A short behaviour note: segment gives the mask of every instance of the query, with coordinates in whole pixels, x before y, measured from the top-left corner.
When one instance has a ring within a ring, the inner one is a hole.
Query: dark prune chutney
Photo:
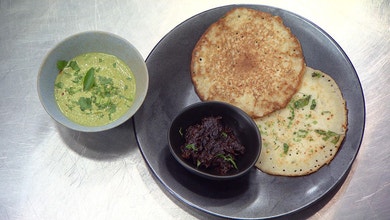
[[[180,147],[181,151],[181,156],[186,159],[191,161],[197,168],[214,169],[219,175],[225,175],[230,171],[238,170],[236,159],[245,152],[245,148],[239,141],[231,128],[223,124],[221,116],[210,116],[202,119],[199,124],[191,125],[186,129],[184,134],[181,133],[185,140],[185,143]]]

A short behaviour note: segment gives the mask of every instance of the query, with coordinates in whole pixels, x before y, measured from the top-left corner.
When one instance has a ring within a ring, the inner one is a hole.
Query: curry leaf
[[[58,70],[61,71],[65,68],[68,62],[65,60],[61,60],[57,61],[56,65]]]
[[[91,87],[92,88],[95,82],[94,72],[95,72],[94,68],[90,68],[92,69],[89,69],[84,78],[83,85],[83,89],[84,91],[88,91]]]
[[[113,85],[113,81],[112,78],[109,78],[102,76],[97,77],[99,78],[99,80],[100,84],[107,85]]]

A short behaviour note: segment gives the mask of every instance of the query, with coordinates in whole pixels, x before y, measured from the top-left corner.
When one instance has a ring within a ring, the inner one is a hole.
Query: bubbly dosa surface
[[[307,67],[306,72],[303,78],[301,87],[291,100],[286,108],[276,111],[269,115],[260,119],[255,119],[260,130],[262,139],[262,148],[260,157],[256,164],[259,169],[270,174],[288,176],[297,176],[306,175],[315,172],[334,158],[345,136],[347,128],[347,112],[346,105],[339,88],[334,80],[328,75],[320,71]]]
[[[282,18],[263,12],[246,8],[235,8],[209,27],[196,44],[192,54],[191,75],[195,90],[201,100],[214,100],[223,101],[238,106],[254,118],[262,117],[274,111],[285,107],[299,87],[304,71],[304,57],[299,41],[283,23]]]

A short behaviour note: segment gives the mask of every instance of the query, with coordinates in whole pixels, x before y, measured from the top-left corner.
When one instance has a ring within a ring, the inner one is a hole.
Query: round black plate
[[[349,59],[340,47],[328,34],[311,22],[293,13],[272,7],[256,5],[230,5],[209,10],[199,14],[183,22],[167,34],[156,46],[146,60],[150,78],[149,92],[143,105],[134,117],[135,132],[140,149],[151,170],[166,189],[179,200],[190,206],[210,214],[223,217],[238,218],[267,218],[280,216],[295,212],[304,208],[317,201],[336,186],[348,172],[358,152],[363,134],[365,122],[365,105],[361,85],[355,70]],[[207,28],[232,8],[239,6],[248,7],[271,13],[280,16],[300,41],[303,49],[307,65],[313,68],[324,71],[333,77],[341,89],[347,104],[348,112],[348,128],[346,137],[338,153],[330,165],[322,167],[319,171],[310,175],[301,177],[284,177],[268,175],[254,168],[247,177],[231,182],[215,182],[201,178],[185,170],[173,157],[170,153],[168,145],[167,134],[170,122],[181,109],[190,104],[200,101],[194,90],[190,77],[190,64],[192,51],[197,41]]]

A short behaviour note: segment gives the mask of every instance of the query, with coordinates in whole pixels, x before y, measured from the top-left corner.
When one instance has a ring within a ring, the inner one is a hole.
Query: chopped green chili
[[[339,141],[340,137],[340,135],[335,132],[331,131],[328,130],[328,131],[323,130],[319,129],[318,129],[314,130],[314,131],[324,137],[322,138],[324,141],[328,141],[330,139],[331,143],[335,144]]]
[[[304,138],[308,135],[309,132],[306,130],[299,129],[298,132],[296,132],[297,137]]]
[[[315,109],[317,104],[315,99],[312,99],[311,106],[310,105],[310,110],[314,110]]]
[[[289,110],[290,108],[290,112],[291,116],[288,117],[289,121],[288,125],[288,129],[292,124],[293,119],[294,121],[295,116],[295,112],[294,108],[290,105],[288,105]]]
[[[294,108],[297,109],[302,108],[309,104],[309,103],[311,96],[312,95],[309,95],[305,97],[297,100],[294,103]]]
[[[283,153],[286,154],[287,154],[289,149],[289,145],[286,143],[284,143],[283,146]]]

